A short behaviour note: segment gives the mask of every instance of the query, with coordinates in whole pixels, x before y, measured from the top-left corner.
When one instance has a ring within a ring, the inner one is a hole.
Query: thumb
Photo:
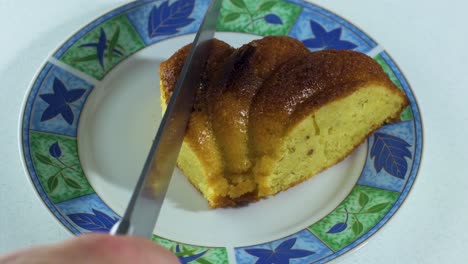
[[[105,264],[109,263],[116,264],[144,264],[148,263],[155,264],[179,264],[178,258],[165,248],[151,241],[142,238],[126,236],[112,236],[105,234],[90,234],[84,235],[56,245],[48,246],[44,246],[28,249],[0,258],[0,264],[46,263],[48,264],[65,263],[76,264],[80,263],[99,264]]]

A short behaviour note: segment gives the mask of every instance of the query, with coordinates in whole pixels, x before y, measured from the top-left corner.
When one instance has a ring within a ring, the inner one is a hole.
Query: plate
[[[417,104],[407,81],[389,54],[371,38],[355,26],[331,12],[310,3],[294,0],[264,0],[258,1],[224,0],[216,36],[236,47],[266,35],[288,35],[301,41],[312,51],[327,49],[351,49],[367,54],[377,61],[395,84],[405,92],[411,103],[401,114],[401,122],[384,126],[369,137],[367,141],[345,160],[302,184],[268,199],[241,208],[209,209],[207,203],[179,171],[175,172],[153,237],[154,241],[172,250],[183,263],[320,263],[329,261],[359,246],[390,220],[406,198],[416,178],[421,158],[422,144],[422,124]],[[209,3],[205,0],[148,0],[133,2],[107,13],[84,27],[61,45],[41,68],[33,83],[23,108],[21,138],[24,163],[35,188],[47,207],[65,227],[75,234],[94,232],[107,232],[122,214],[127,203],[161,116],[158,71],[159,64],[184,45],[191,42]]]

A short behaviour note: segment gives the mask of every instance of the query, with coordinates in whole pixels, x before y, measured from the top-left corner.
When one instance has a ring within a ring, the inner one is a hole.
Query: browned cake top
[[[210,167],[210,171],[222,173],[223,165],[221,161],[215,158],[220,155],[213,133],[211,123],[208,118],[207,111],[206,94],[205,90],[210,83],[214,81],[214,77],[220,75],[215,72],[223,70],[224,60],[231,55],[234,50],[231,46],[221,41],[215,39],[210,45],[212,45],[210,54],[208,59],[207,68],[203,74],[202,79],[202,84],[199,88],[192,115],[188,125],[185,141],[189,144],[199,157],[206,162],[206,166]],[[190,44],[185,46],[171,56],[171,58],[161,63],[160,70],[161,83],[163,88],[163,98],[168,102],[175,85],[192,45]]]
[[[225,161],[226,170],[224,175],[236,175],[248,172],[251,167],[249,156],[248,136],[247,131],[251,102],[257,91],[269,77],[278,66],[289,60],[291,56],[298,56],[310,53],[300,41],[287,37],[266,37],[262,39],[253,41],[241,47],[225,60],[223,75],[218,76],[219,80],[208,88],[207,101],[209,112],[209,116],[212,122],[213,130]]]
[[[253,100],[251,113],[249,130],[255,155],[260,155],[273,152],[274,138],[279,138],[294,121],[293,116],[297,119],[301,119],[301,113],[305,114],[324,104],[349,94],[359,87],[368,84],[383,84],[388,87],[394,86],[378,64],[371,58],[361,53],[352,51],[338,51],[330,50],[310,53],[305,56],[293,58],[278,68],[258,91]],[[396,86],[394,91],[398,92]]]
[[[160,70],[161,81],[166,93],[164,97],[169,100],[171,92],[172,93],[176,83],[192,45],[188,44],[175,53],[167,60],[161,63]],[[236,50],[226,43],[215,38],[210,44],[210,55],[208,61],[207,68],[203,76],[203,83],[209,82],[216,71],[223,68],[224,60],[232,54]]]

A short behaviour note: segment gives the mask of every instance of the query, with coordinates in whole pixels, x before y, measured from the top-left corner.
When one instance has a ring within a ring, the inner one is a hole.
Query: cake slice
[[[311,53],[298,41],[288,37],[267,37],[252,42],[236,50],[220,40],[214,41],[212,50],[197,97],[195,105],[177,164],[187,178],[204,195],[212,208],[239,205],[278,193],[307,179],[342,160],[364,141],[369,134],[387,122],[397,120],[408,101],[403,93],[393,84],[375,61],[363,54],[351,51],[321,51]],[[160,65],[161,101],[164,109],[191,46],[186,46]]]
[[[408,103],[404,94],[394,85],[376,62],[366,55],[352,51],[321,51],[311,53],[301,58],[296,58],[279,67],[266,84],[260,88],[253,101],[249,127],[253,159],[255,164],[253,170],[258,186],[258,196],[263,197],[277,193],[301,182],[342,160],[366,139],[368,135],[387,122],[398,120],[400,113]]]

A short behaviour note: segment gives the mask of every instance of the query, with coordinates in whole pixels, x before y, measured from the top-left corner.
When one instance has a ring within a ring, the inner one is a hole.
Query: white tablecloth
[[[348,19],[379,42],[393,57],[410,82],[420,106],[424,125],[424,149],[422,165],[414,187],[403,206],[384,228],[371,238],[364,247],[338,259],[336,263],[468,263],[466,248],[468,244],[468,233],[466,229],[468,222],[468,169],[468,144],[465,136],[468,130],[468,112],[467,108],[468,88],[468,27],[467,2],[462,0],[446,1],[433,1],[315,0],[314,2]],[[92,0],[58,0],[22,1],[0,0],[0,136],[0,254],[27,246],[60,241],[71,237],[70,233],[55,219],[35,193],[21,162],[19,146],[19,120],[23,101],[32,79],[42,63],[55,48],[82,26],[111,9],[127,2],[123,0],[96,1]]]

